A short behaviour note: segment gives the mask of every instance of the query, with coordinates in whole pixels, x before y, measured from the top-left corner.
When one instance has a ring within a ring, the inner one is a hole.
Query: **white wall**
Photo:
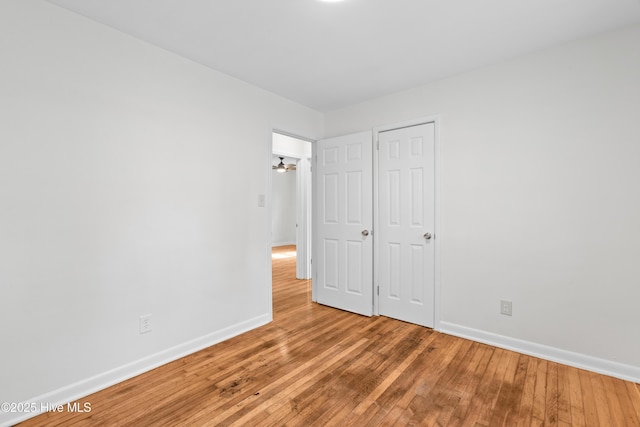
[[[273,148],[272,150],[274,154],[299,158],[311,158],[312,152],[311,143],[300,139],[279,133],[274,132],[272,142]]]
[[[441,118],[441,275],[441,324],[442,330],[550,355],[621,376],[640,380],[640,341],[636,330],[640,322],[640,270],[640,100],[640,25],[620,31],[546,50],[432,84],[326,114],[326,137],[356,132],[419,117],[439,114]],[[499,315],[499,299],[513,300],[513,318]]]
[[[296,172],[294,171],[283,173],[272,171],[272,228],[271,226],[272,234],[271,238],[273,246],[279,246],[292,244],[296,244]]]
[[[323,119],[320,114],[39,0],[3,0],[0,4],[0,321],[0,402],[23,402],[43,398],[50,402],[78,396],[180,355],[271,320],[268,207],[258,207],[258,195],[268,193],[271,130],[275,127],[313,138],[321,136]],[[138,317],[151,312],[153,332],[139,336]],[[221,158],[243,158],[246,166],[239,175],[235,164],[220,162]]]

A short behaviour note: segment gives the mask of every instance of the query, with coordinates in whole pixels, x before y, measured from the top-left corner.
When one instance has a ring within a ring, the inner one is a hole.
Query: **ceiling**
[[[576,39],[640,22],[640,0],[346,0],[337,4],[311,0],[48,0],[54,3],[170,51],[319,111],[325,112],[444,78],[506,59]]]

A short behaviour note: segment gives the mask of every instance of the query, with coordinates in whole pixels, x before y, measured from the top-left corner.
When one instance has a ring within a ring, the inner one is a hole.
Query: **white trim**
[[[266,209],[266,243],[265,258],[267,263],[266,267],[267,271],[266,301],[268,301],[268,307],[270,318],[273,319],[273,306],[272,259],[272,201],[273,193],[272,189],[273,177],[272,167],[273,157],[273,137],[274,131],[271,127],[268,134],[268,150],[266,158],[266,174],[265,205],[264,209]]]
[[[640,383],[640,367],[625,364],[556,348],[540,344],[513,338],[442,321],[440,325],[440,332],[451,335],[479,342],[566,365],[633,382]]]
[[[293,151],[289,151],[280,149],[273,149],[272,147],[272,153],[270,154],[277,156],[289,157],[295,159],[300,159],[301,155],[300,154]],[[275,161],[277,160],[273,160],[273,156],[271,161]],[[275,133],[277,132],[272,132]]]
[[[373,236],[373,311],[373,315],[380,316],[379,307],[379,247],[378,230],[380,229],[379,216],[379,132],[379,128],[374,128],[372,133],[373,165],[372,171],[373,175],[372,179],[373,183]]]
[[[435,179],[434,183],[435,191],[435,236],[434,241],[435,245],[434,276],[434,329],[439,330],[440,326],[441,304],[441,243],[442,239],[441,226],[441,175],[441,163],[440,156],[441,152],[440,141],[440,115],[432,117],[434,125],[435,151]]]
[[[295,133],[292,133],[280,130],[276,128],[273,128],[273,133],[275,133],[304,141],[306,142],[315,143],[316,141],[315,139],[303,137]]]
[[[291,241],[287,242],[276,242],[272,243],[272,247],[278,247],[283,246],[296,245],[296,241]]]
[[[374,235],[374,314],[379,316],[379,298],[377,294],[378,262],[378,254],[379,252],[378,241],[375,237],[375,230],[379,230],[378,216],[378,176],[378,148],[379,134],[383,132],[430,123],[434,123],[434,157],[435,163],[434,167],[435,189],[435,222],[434,239],[435,245],[434,276],[434,330],[440,330],[440,322],[441,268],[441,255],[440,257],[442,236],[441,233],[441,178],[440,155],[440,115],[432,115],[413,119],[388,125],[373,128],[374,160]]]
[[[312,192],[311,196],[312,212],[312,220],[311,225],[312,229],[311,262],[311,274],[312,278],[311,289],[311,302],[317,302],[317,281],[313,279],[317,277],[317,262],[314,263],[313,260],[318,258],[319,245],[318,240],[318,219],[320,216],[317,211],[318,207],[318,196],[317,163],[317,144],[313,143],[312,146],[311,169],[311,176]]]
[[[92,377],[27,400],[30,403],[35,401],[38,407],[40,404],[61,405],[77,400],[116,384],[216,344],[269,323],[272,319],[270,314],[265,314],[231,326],[221,330],[181,344]],[[10,426],[41,414],[39,406],[37,412],[0,414],[0,427]]]
[[[297,254],[296,267],[296,278],[306,280],[311,278],[311,220],[312,216],[311,195],[311,168],[310,159],[306,158],[299,158],[297,162],[296,183],[296,247]]]

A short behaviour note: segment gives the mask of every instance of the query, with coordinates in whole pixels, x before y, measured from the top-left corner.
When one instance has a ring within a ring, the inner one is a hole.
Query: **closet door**
[[[371,228],[373,223],[372,132],[354,134],[317,141],[314,169],[314,183],[316,191],[315,219],[317,236],[315,240],[316,252],[313,259],[315,273],[314,284],[318,303],[369,316],[373,314],[373,239]]]
[[[435,127],[433,123],[429,123],[379,133],[378,178],[378,190],[379,228],[376,232],[378,255],[379,314],[428,327],[434,327],[435,244],[433,235],[435,226]]]

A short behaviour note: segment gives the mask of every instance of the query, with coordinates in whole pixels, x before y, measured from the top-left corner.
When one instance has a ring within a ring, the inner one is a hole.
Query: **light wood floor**
[[[92,412],[83,414],[48,413],[26,422],[23,426],[84,426],[88,425],[129,426],[282,426],[340,425],[344,426],[413,425],[436,426],[640,426],[640,385],[604,376],[438,333],[428,329],[382,317],[367,318],[311,303],[309,282],[295,280],[295,258],[287,257],[286,252],[294,249],[285,247],[275,250],[273,290],[274,321],[265,326],[194,354],[82,399],[92,404]]]

